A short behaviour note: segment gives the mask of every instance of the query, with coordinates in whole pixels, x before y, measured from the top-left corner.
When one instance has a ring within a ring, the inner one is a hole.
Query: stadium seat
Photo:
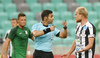
[[[6,4],[5,7],[5,11],[8,13],[17,12],[17,9],[16,4],[12,3],[14,4],[11,3],[10,4]]]
[[[37,12],[41,12],[42,11],[42,7],[40,3],[35,3],[30,5],[30,9],[35,15]]]
[[[4,21],[8,20],[8,14],[5,12],[0,12],[0,20],[1,22]]]
[[[71,31],[71,29],[75,29],[76,27],[76,21],[74,20],[68,20],[67,22],[68,30]]]
[[[34,20],[35,18],[34,14],[31,12],[23,12],[26,14],[27,20],[27,21],[30,20]]]
[[[64,2],[62,1],[64,0],[51,0],[51,3],[55,4],[60,3]]]
[[[17,5],[21,3],[25,3],[25,0],[13,0],[13,2],[17,4]]]
[[[100,20],[100,12],[98,12],[98,16]]]
[[[67,4],[74,3],[76,1],[74,0],[63,0],[63,2]]]
[[[17,17],[19,13],[20,12],[12,12],[14,13],[10,13],[9,18],[10,21],[12,18],[17,18]]]
[[[57,3],[55,7],[57,12],[63,12],[67,11],[67,7],[66,3],[58,3],[58,5]]]
[[[67,4],[68,6],[68,10],[72,12],[74,12],[75,11],[77,7],[78,7],[80,6],[76,3],[71,3]]]
[[[99,20],[100,19],[92,19],[94,20],[89,20],[96,28],[97,29],[97,27],[96,27]],[[97,31],[98,30],[96,30],[96,31]]]
[[[62,20],[63,20],[67,19],[66,20],[72,19],[72,13],[69,11],[65,11],[67,12],[62,12],[60,15]]]
[[[90,3],[83,3],[79,6],[85,7],[87,7],[85,8],[89,11],[92,11],[93,9],[92,8],[92,4]]]
[[[93,4],[94,11],[99,12],[100,12],[100,2],[97,2]]]
[[[62,39],[62,44],[65,44],[67,46],[71,46],[75,38],[74,38],[70,36],[69,35],[66,39]]]
[[[69,30],[70,36],[74,38],[75,40],[75,30],[76,26],[73,26],[73,28]],[[75,25],[76,25],[76,24],[75,23]]]
[[[4,5],[2,4],[0,4],[0,12],[4,12]]]
[[[32,26],[37,23],[39,22],[35,20],[28,20],[26,25],[31,31]]]
[[[53,43],[53,45],[57,45],[56,46],[61,44],[62,42],[61,38],[57,37],[54,36]]]
[[[88,2],[88,0],[75,0],[75,2],[79,4],[80,6],[80,4]]]
[[[97,23],[97,27],[96,25],[97,29],[95,30],[100,31],[100,19]]]
[[[88,0],[91,4],[92,2],[92,4],[96,2],[100,2],[100,0]]]
[[[19,12],[24,12],[29,11],[29,7],[28,4],[24,3],[21,3],[17,5],[17,8]],[[33,5],[32,4],[32,6],[33,6]]]
[[[52,24],[56,25],[57,30],[58,29],[62,29],[63,26],[61,22],[64,20],[60,20],[56,19],[52,21],[55,22]]]
[[[54,20],[60,19],[60,15],[59,12],[53,12]]]
[[[97,12],[93,11],[89,11],[91,12],[88,12],[88,19],[89,21],[93,20],[98,19]]]
[[[12,3],[12,0],[1,0],[1,3],[4,4]]]
[[[12,28],[11,23],[11,21],[7,21],[9,20],[3,22],[2,21],[1,26],[4,31],[5,32],[10,29]]]
[[[25,0],[25,2],[29,4],[36,3],[39,1],[37,0]]]
[[[49,1],[51,0],[38,0],[38,2],[42,4],[47,3],[51,2]]]
[[[41,14],[41,12],[39,12],[35,14],[35,19],[38,21],[42,21]]]
[[[43,6],[43,10],[50,10],[54,11],[54,4],[50,3],[44,3]]]
[[[0,29],[0,38],[3,38],[4,36],[4,30],[2,29]]]

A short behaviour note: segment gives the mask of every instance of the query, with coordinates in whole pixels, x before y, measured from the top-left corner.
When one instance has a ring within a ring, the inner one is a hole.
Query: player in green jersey
[[[26,26],[25,28],[26,22],[26,15],[22,13],[19,13],[18,18],[18,26],[14,27],[16,28],[11,29],[11,30],[8,36],[6,41],[5,42],[5,48],[3,49],[5,49],[3,53],[4,53],[4,58],[7,58],[7,54],[9,43],[11,40],[12,42],[13,49],[12,54],[12,58],[26,58],[27,46],[28,42],[28,38],[31,38],[34,42],[34,37],[31,32]]]

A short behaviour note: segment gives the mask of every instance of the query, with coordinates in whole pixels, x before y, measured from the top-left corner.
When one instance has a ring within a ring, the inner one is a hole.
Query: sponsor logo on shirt
[[[23,33],[18,33],[21,34]]]
[[[27,33],[29,32],[25,31],[26,34],[29,34]]]

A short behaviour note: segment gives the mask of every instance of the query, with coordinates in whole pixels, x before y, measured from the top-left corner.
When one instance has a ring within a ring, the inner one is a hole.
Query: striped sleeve
[[[89,26],[89,33],[88,37],[95,37],[95,33],[93,32],[95,32],[94,28],[95,29],[93,26]]]
[[[5,35],[3,39],[3,41],[5,41],[10,31],[11,30],[8,30]]]

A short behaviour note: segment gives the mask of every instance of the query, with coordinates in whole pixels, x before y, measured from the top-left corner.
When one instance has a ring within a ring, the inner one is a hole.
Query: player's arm
[[[71,48],[68,53],[71,55],[74,50],[75,50],[76,46],[76,42],[74,41],[71,47]]]
[[[29,44],[27,44],[27,54],[30,55],[30,51]]]
[[[31,39],[34,41],[36,41],[34,39],[34,35]]]
[[[54,31],[55,27],[56,26],[51,26],[50,28],[46,28],[46,29],[40,31],[36,30],[35,29],[32,33],[34,36],[35,37],[41,36],[49,32]]]
[[[65,21],[62,22],[62,24],[64,27],[63,26],[64,30],[62,31],[60,31],[60,33],[59,37],[64,38],[68,37],[67,36],[67,28],[66,23],[67,25],[66,18]]]
[[[74,41],[71,47],[71,48],[68,53],[67,53],[61,56],[64,58],[70,58],[68,57],[72,54],[76,47],[76,42]]]
[[[29,49],[29,44],[27,44],[27,57],[30,58],[31,58],[30,47]]]
[[[3,54],[4,48],[4,42],[3,42],[1,50],[1,58],[3,58]]]
[[[77,52],[81,52],[86,51],[92,48],[93,46],[94,41],[94,37],[91,37],[88,39],[89,43],[86,47],[79,51]]]
[[[11,40],[8,38],[7,38],[3,45],[3,53],[6,58],[7,54],[9,43]]]
[[[4,38],[3,37],[3,42],[1,50],[1,58],[3,58],[3,53],[4,47],[4,43],[8,35],[7,31]]]

